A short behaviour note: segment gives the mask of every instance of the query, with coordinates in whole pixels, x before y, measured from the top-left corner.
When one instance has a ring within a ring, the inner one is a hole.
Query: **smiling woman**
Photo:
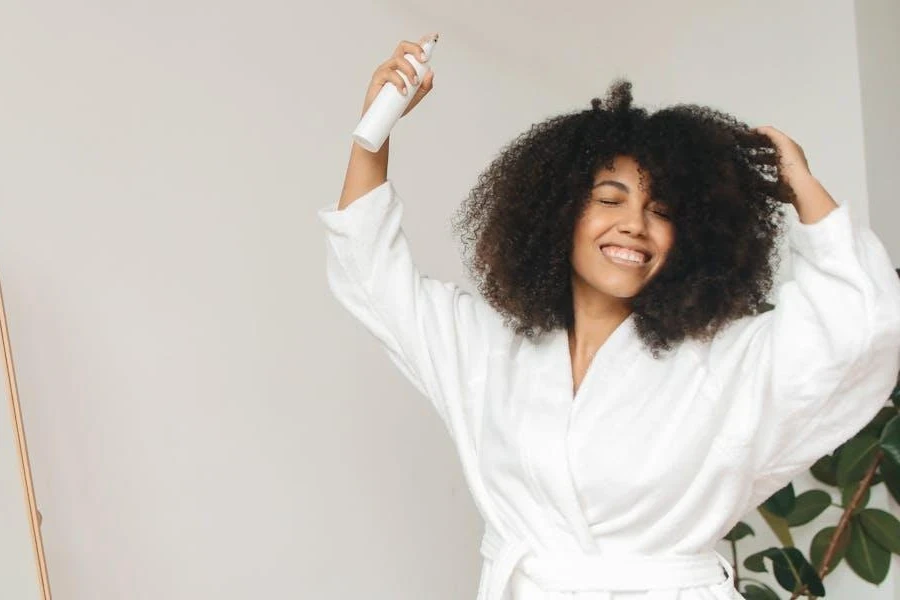
[[[870,229],[853,226],[848,207],[838,206],[807,169],[798,146],[769,128],[754,131],[724,113],[683,104],[650,114],[631,105],[630,85],[618,81],[604,102],[595,98],[590,109],[551,118],[518,137],[489,165],[464,203],[457,223],[483,298],[419,272],[401,225],[404,204],[386,173],[387,155],[352,152],[342,198],[318,211],[327,231],[327,276],[332,293],[381,343],[395,365],[433,404],[454,441],[475,503],[485,520],[478,600],[548,600],[562,596],[624,600],[638,591],[659,600],[739,599],[733,568],[714,546],[749,510],[862,428],[880,410],[900,368],[900,286],[884,247]],[[793,202],[801,219],[789,230],[795,279],[782,287],[772,310],[760,311],[772,282],[774,249],[785,203]]]

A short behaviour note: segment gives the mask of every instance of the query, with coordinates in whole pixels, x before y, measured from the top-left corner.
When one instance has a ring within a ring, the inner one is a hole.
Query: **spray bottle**
[[[378,152],[395,124],[403,114],[424,79],[425,74],[431,69],[429,63],[432,50],[438,39],[437,34],[422,45],[426,62],[421,64],[413,55],[406,53],[404,57],[415,69],[419,83],[413,86],[404,73],[398,70],[406,85],[407,94],[403,95],[392,82],[386,82],[361,119],[353,133],[353,138],[355,142],[365,149],[371,152]]]

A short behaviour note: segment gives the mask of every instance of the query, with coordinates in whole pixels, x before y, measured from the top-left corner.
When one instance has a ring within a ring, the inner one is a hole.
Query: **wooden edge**
[[[30,517],[33,545],[36,561],[39,568],[40,581],[43,600],[51,600],[51,595],[41,532],[30,468],[30,464],[18,395],[6,313],[2,295],[2,289],[0,289],[0,330],[7,375],[6,380],[7,390],[9,395],[11,411],[16,434],[17,444],[26,499]]]

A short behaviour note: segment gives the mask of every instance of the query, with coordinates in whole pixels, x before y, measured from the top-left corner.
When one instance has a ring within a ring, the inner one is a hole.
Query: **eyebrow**
[[[603,185],[610,185],[619,189],[627,193],[630,191],[628,186],[618,181],[610,180],[604,180],[594,184],[592,189],[599,187]]]

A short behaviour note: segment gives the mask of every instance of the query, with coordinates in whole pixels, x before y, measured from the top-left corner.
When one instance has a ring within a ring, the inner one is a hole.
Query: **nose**
[[[634,236],[643,235],[646,231],[646,215],[642,206],[633,206],[633,205],[622,211],[620,220],[618,224],[618,228],[621,233]]]

